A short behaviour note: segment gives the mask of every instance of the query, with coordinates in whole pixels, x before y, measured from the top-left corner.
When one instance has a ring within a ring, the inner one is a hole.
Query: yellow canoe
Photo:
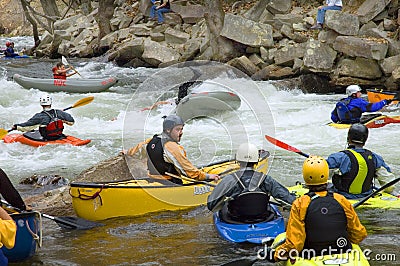
[[[153,212],[182,210],[206,204],[208,195],[212,192],[214,181],[208,185],[205,181],[196,182],[195,180],[186,182],[182,185],[177,185],[165,180],[154,179],[145,177],[141,179],[113,182],[70,182],[70,194],[72,198],[72,205],[78,217],[93,221],[104,220],[109,218],[127,216],[138,216]],[[201,168],[208,173],[223,174],[240,168],[236,161],[229,161]],[[257,165],[256,170],[265,173],[268,167],[268,157],[266,157]]]
[[[398,198],[390,194],[385,192],[381,192],[376,196],[369,199],[364,203],[359,206],[358,208],[368,208],[389,209],[400,209],[400,198]],[[307,193],[308,189],[302,184],[298,184],[287,189],[291,192],[295,192],[298,197]],[[355,200],[349,200],[353,205],[363,198]]]

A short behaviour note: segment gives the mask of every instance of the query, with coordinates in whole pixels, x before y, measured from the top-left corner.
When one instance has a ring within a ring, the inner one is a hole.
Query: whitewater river
[[[52,93],[53,107],[62,109],[87,96],[94,96],[94,101],[87,105],[70,110],[76,122],[72,127],[66,126],[65,133],[84,139],[92,139],[91,143],[84,147],[62,146],[49,146],[34,148],[20,144],[6,144],[0,142],[0,166],[18,188],[20,179],[37,174],[58,174],[71,181],[83,170],[101,161],[117,155],[122,149],[127,149],[143,139],[161,131],[162,116],[171,113],[173,105],[164,105],[150,112],[140,110],[157,101],[171,98],[176,95],[176,84],[180,84],[187,69],[166,71],[143,68],[122,68],[94,59],[68,59],[85,78],[98,78],[112,75],[119,79],[119,83],[106,92],[91,94]],[[301,168],[304,158],[297,154],[276,148],[264,140],[263,135],[268,134],[309,154],[317,154],[325,157],[345,147],[346,130],[338,130],[326,125],[335,102],[344,95],[328,95],[304,94],[299,90],[293,91],[277,90],[271,82],[252,82],[228,69],[220,76],[216,70],[204,76],[209,77],[197,90],[229,90],[241,96],[242,104],[238,110],[213,116],[207,119],[192,120],[185,125],[182,142],[194,164],[204,164],[214,160],[230,158],[239,144],[249,139],[259,147],[269,150],[272,155],[270,161],[270,174],[285,185],[291,185],[301,179]],[[212,216],[204,206],[187,211],[159,213],[136,218],[114,219],[104,222],[106,226],[86,231],[63,231],[52,221],[44,220],[44,231],[43,246],[31,260],[17,265],[218,265],[243,257],[255,255],[259,246],[230,244],[219,238],[212,225]],[[51,78],[51,68],[58,60],[40,60],[34,59],[0,60],[0,128],[8,129],[15,123],[24,122],[41,109],[37,100],[44,93],[34,89],[28,90],[13,82],[12,77],[14,73],[34,77]],[[371,265],[398,265],[400,261],[398,219],[400,211],[366,210],[359,208],[358,213],[369,234],[360,247],[372,250],[373,254],[397,254],[397,261],[371,261]],[[372,129],[366,147],[382,154],[397,176],[400,172],[400,156],[398,152],[400,125],[393,124],[379,129]],[[29,39],[14,39],[18,47],[22,47]]]

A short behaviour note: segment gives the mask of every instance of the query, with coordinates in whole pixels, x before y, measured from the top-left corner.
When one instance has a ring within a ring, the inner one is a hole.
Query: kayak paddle
[[[376,190],[372,193],[361,200],[354,204],[353,205],[354,208],[356,208],[365,202],[372,197],[373,197],[388,187],[392,186],[393,185],[399,181],[400,181],[400,177],[399,177],[384,185],[378,189]]]
[[[82,75],[70,64],[69,63],[65,57],[63,55],[62,58],[62,63],[65,65],[67,65],[70,66],[82,79]]]
[[[77,101],[71,106],[64,109],[62,110],[65,111],[73,108],[80,107],[86,105],[90,103],[94,100],[94,96],[89,96],[87,97],[86,97]],[[11,129],[7,130],[2,128],[0,128],[0,140],[1,140],[10,132],[14,130],[15,129]]]
[[[206,181],[198,180],[193,179],[188,177],[183,176],[179,176],[171,173],[166,172],[165,174],[175,178],[194,183],[200,183],[205,184],[212,187],[216,187],[216,185],[214,184],[212,184]]]
[[[265,134],[265,138],[271,143],[277,146],[286,150],[294,152],[299,154],[303,156],[308,158],[309,156],[309,155],[304,153],[298,149],[289,145],[274,138],[270,136],[266,135]]]

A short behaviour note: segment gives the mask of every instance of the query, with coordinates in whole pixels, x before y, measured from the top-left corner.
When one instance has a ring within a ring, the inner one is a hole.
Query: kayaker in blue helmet
[[[390,167],[385,162],[381,156],[364,148],[364,146],[368,138],[368,128],[362,124],[358,123],[352,125],[349,129],[347,139],[348,146],[346,150],[331,154],[327,159],[329,166],[335,191],[343,195],[347,198],[351,199],[364,197],[372,193],[375,178],[379,181],[380,185],[384,185],[395,179],[395,177],[391,171]],[[394,186],[390,186],[385,191],[396,196],[400,195]]]
[[[375,103],[370,103],[362,98],[361,97],[362,95],[360,86],[356,85],[351,85],[346,88],[346,94],[349,96],[340,100],[336,105],[334,109],[331,113],[331,120],[335,123],[341,123],[348,124],[359,123],[362,115],[365,112],[375,112],[380,110],[387,105],[389,105],[394,99],[388,99]]]
[[[219,180],[219,176],[215,174],[209,174],[202,171],[195,167],[188,159],[186,155],[186,152],[179,142],[183,134],[184,121],[178,115],[170,115],[165,117],[163,123],[163,131],[161,135],[157,134],[129,150],[127,154],[132,155],[146,143],[146,150],[148,158],[147,162],[148,170],[148,175],[153,178],[160,179],[166,179],[178,184],[182,184],[182,180],[167,174],[168,173],[178,176],[182,175],[197,180],[215,181]]]
[[[289,204],[295,200],[295,196],[290,193],[288,189],[275,180],[270,176],[254,170],[254,166],[259,162],[259,152],[256,146],[250,143],[245,143],[240,145],[236,153],[236,160],[240,165],[240,169],[237,171],[224,177],[208,197],[207,204],[208,209],[213,212],[220,211],[220,215],[221,219],[227,222],[235,221],[238,222],[267,221],[272,214],[271,220],[274,214],[272,209],[268,205],[270,195]],[[252,193],[254,197],[250,195],[246,204],[237,199],[243,195]],[[242,206],[238,206],[239,201]],[[248,210],[252,211],[251,215]]]
[[[42,112],[36,114],[26,122],[13,125],[12,130],[18,130],[24,132],[28,132],[23,136],[36,140],[55,140],[64,138],[65,136],[63,133],[64,126],[63,125],[64,123],[71,126],[74,124],[74,119],[70,114],[65,112],[61,110],[51,108],[52,102],[52,98],[48,93],[39,98],[41,99],[39,101],[43,109]],[[39,127],[38,131],[29,132],[37,128]]]
[[[367,236],[366,229],[361,223],[352,205],[346,198],[339,194],[327,190],[327,185],[329,173],[328,164],[324,158],[317,156],[311,156],[304,161],[303,168],[303,178],[306,184],[309,189],[308,193],[295,200],[292,205],[286,231],[286,239],[284,243],[276,248],[276,250],[267,249],[266,257],[268,261],[273,262],[292,259],[298,255],[307,259],[321,255],[344,253],[352,248],[351,243],[358,244]]]

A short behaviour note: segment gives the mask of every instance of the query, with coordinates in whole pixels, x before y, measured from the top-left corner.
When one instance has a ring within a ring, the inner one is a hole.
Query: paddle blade
[[[63,109],[65,111],[73,108],[80,107],[86,105],[90,103],[94,100],[94,96],[88,96],[88,97],[81,99],[76,102],[71,106],[67,108]]]
[[[299,154],[305,157],[309,157],[309,155],[304,153],[298,149],[285,143],[274,138],[270,136],[266,135],[265,134],[265,138],[271,143],[277,146],[286,150],[294,152]]]
[[[67,60],[63,55],[62,57],[61,60],[62,58],[62,63],[67,66],[69,66],[69,64]]]
[[[73,229],[84,230],[89,229],[100,226],[103,226],[103,224],[87,220],[77,217],[55,217],[45,214],[40,214],[44,217],[50,219],[54,221],[61,227],[67,229]]]
[[[8,133],[8,131],[2,128],[0,128],[0,140],[2,140]]]

